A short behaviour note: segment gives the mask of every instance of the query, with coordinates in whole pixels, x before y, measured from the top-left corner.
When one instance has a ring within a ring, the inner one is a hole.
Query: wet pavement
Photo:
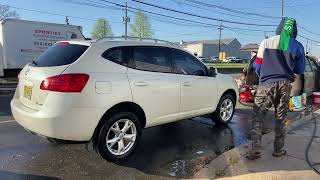
[[[252,118],[252,108],[239,105],[237,106],[235,115],[232,121],[229,125],[216,125],[209,118],[203,117],[198,117],[143,130],[141,142],[135,153],[130,158],[123,162],[115,163],[108,162],[100,158],[95,152],[87,150],[86,144],[80,143],[58,144],[52,144],[45,139],[31,134],[26,131],[14,121],[11,115],[9,104],[11,96],[0,95],[0,179],[60,179],[82,177],[97,179],[147,179],[151,178],[160,179],[164,179],[174,177],[189,177],[218,155],[240,144],[247,142],[250,125]],[[272,130],[273,124],[271,112],[269,112],[268,119],[264,125],[264,132],[268,132]]]

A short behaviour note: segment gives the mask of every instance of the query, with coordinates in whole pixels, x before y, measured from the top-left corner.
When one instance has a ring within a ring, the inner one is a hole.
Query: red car
[[[292,87],[291,92],[291,96],[294,96],[302,94],[304,92],[306,92],[307,96],[311,96],[312,92],[319,90],[320,80],[319,76],[320,74],[320,69],[318,64],[315,58],[308,56],[306,56],[305,67],[305,71],[304,75],[295,75],[295,80],[292,84],[291,82]],[[257,86],[259,83],[259,79],[255,72],[254,67],[253,69],[253,64],[255,57],[253,57],[244,68],[241,75],[242,85],[240,85],[239,94],[239,100],[241,104],[246,105],[252,106],[254,101],[254,97],[256,90]]]

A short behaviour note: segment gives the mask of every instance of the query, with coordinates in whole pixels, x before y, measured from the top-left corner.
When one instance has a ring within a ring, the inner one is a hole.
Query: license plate
[[[30,100],[31,100],[32,92],[32,86],[24,86],[24,97]]]

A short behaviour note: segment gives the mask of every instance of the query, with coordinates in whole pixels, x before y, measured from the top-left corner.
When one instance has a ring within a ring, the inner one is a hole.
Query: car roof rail
[[[112,36],[110,37],[104,37],[99,39],[98,38],[96,42],[103,40],[131,40],[142,41],[146,41],[158,43],[164,43],[176,46],[179,46],[180,47],[178,43],[175,43],[168,41],[158,39],[150,38],[145,38],[130,36]]]

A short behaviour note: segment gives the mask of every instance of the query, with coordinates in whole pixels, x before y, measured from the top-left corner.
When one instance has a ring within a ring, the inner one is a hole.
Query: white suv
[[[55,140],[90,141],[101,156],[107,160],[114,161],[125,158],[131,154],[140,140],[142,128],[146,128],[197,116],[211,114],[215,122],[227,123],[232,119],[238,90],[235,81],[229,76],[217,73],[214,68],[209,69],[194,56],[174,44],[146,41],[106,39],[92,41],[78,41],[58,42],[47,50],[35,61],[26,65],[19,74],[19,83],[11,103],[12,113],[17,122],[30,132]]]

